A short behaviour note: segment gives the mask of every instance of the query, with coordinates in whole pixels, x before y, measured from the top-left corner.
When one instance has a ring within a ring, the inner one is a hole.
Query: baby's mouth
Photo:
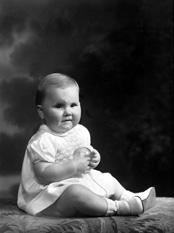
[[[66,119],[62,120],[62,122],[65,122],[72,121],[72,119]]]

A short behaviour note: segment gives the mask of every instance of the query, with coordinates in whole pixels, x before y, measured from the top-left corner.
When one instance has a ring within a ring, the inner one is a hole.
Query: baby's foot
[[[143,212],[151,208],[155,205],[156,201],[156,192],[154,187],[152,187],[150,188],[145,191],[141,193],[135,193],[135,196],[140,198],[142,202],[143,206],[143,210],[144,208]]]
[[[116,206],[117,210],[116,215],[121,215],[123,216],[128,215],[126,216],[131,215],[129,216],[134,215],[132,216],[136,215],[139,215],[143,213],[143,208],[144,210],[141,199],[138,197],[133,197],[126,200],[115,201]]]
[[[147,210],[151,208],[155,205],[156,199],[156,192],[154,187],[150,187],[150,188],[144,191],[145,192],[133,193],[129,191],[125,191],[122,195],[120,199],[120,200],[124,200],[128,202],[133,198],[135,198],[135,197],[140,199],[142,204],[142,209],[143,207],[142,213]],[[132,200],[131,203],[133,202]]]

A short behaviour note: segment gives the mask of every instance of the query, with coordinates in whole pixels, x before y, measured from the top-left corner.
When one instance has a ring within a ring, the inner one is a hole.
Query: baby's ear
[[[44,115],[43,110],[41,105],[37,105],[37,110],[38,114],[41,119],[44,119]]]

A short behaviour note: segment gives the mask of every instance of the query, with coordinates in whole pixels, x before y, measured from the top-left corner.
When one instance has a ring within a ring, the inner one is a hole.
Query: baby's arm
[[[38,162],[34,164],[34,168],[35,174],[37,178],[40,183],[45,185],[49,184],[53,182],[57,182],[71,177],[76,174],[83,173],[87,172],[89,169],[89,157],[84,157],[86,158],[75,158],[74,160],[66,162],[62,164],[54,163],[42,162]]]

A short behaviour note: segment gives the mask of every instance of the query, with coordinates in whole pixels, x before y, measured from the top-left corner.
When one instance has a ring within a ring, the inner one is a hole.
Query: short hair
[[[44,77],[40,82],[37,89],[35,96],[35,102],[36,106],[39,105],[41,105],[45,97],[46,91],[48,88],[53,87],[61,88],[63,89],[70,86],[76,86],[78,89],[79,91],[79,86],[77,82],[72,78],[67,75],[59,73],[53,73]]]

